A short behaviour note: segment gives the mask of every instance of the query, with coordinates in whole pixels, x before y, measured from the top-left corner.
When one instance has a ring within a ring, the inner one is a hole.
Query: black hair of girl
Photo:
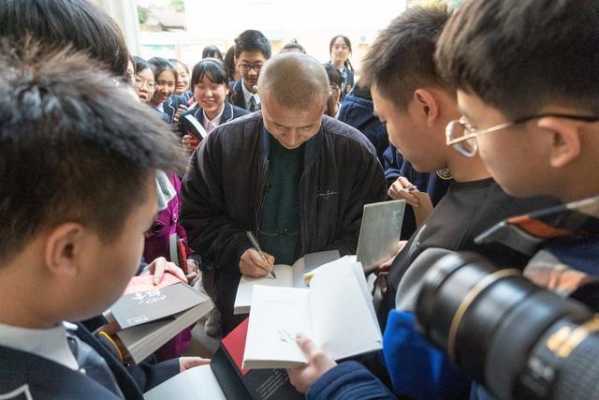
[[[146,60],[141,57],[137,56],[133,56],[133,62],[135,73],[137,74],[146,69],[151,69],[150,65],[149,64]]]
[[[235,73],[235,47],[231,45],[227,51],[224,58],[224,62],[225,68],[229,77],[229,79],[234,79]]]
[[[191,87],[194,88],[205,76],[212,82],[216,84],[221,84],[228,85],[229,79],[227,72],[223,63],[221,60],[214,58],[205,58],[199,62],[193,67],[191,79]]]
[[[168,59],[169,62],[174,66],[182,66],[187,72],[189,75],[189,69],[187,65],[181,61],[173,58],[174,59]]]
[[[329,54],[331,53],[335,42],[338,38],[342,38],[344,42],[349,49],[350,55],[352,52],[352,48],[350,39],[346,36],[342,35],[335,35],[331,40],[329,44]],[[349,59],[345,61],[345,67],[353,71],[353,67]]]
[[[176,69],[174,65],[166,59],[161,57],[153,57],[147,61],[151,69],[154,74],[156,80],[158,81],[159,77],[164,71],[168,71],[172,72],[175,78],[175,82],[178,78],[178,74]]]
[[[205,47],[202,52],[202,59],[209,58],[216,58],[222,61],[223,57],[222,53],[218,47],[213,45],[211,45]]]

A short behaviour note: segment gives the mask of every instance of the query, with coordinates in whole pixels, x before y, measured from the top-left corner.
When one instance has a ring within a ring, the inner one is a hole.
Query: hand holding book
[[[296,340],[299,347],[302,351],[308,361],[307,365],[301,367],[293,368],[287,370],[291,384],[301,393],[306,393],[312,384],[328,371],[338,365],[335,361],[314,343],[311,339],[299,334]]]

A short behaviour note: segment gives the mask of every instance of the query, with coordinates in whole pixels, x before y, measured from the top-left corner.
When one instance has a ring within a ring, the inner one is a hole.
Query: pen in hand
[[[261,248],[256,238],[251,231],[246,231],[246,234],[248,238],[253,246],[258,252],[262,258],[267,264],[269,262],[268,261]],[[275,273],[271,269],[270,274],[273,279],[277,279]],[[263,268],[259,266],[260,268],[265,269]]]

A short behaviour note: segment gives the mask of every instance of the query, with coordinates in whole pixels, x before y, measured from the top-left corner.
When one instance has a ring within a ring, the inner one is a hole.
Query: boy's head
[[[269,41],[260,31],[254,30],[246,30],[235,39],[235,61],[238,69],[243,79],[243,83],[249,91],[255,92],[261,68],[264,64],[271,56],[271,46]]]
[[[445,144],[444,129],[448,120],[455,118],[455,93],[440,77],[435,66],[434,55],[437,40],[449,16],[447,9],[440,7],[415,7],[409,9],[390,23],[379,35],[369,49],[363,63],[363,74],[360,81],[366,86],[370,86],[376,115],[386,124],[390,141],[406,159],[410,161],[418,171],[427,172],[446,167],[448,150]]]
[[[119,296],[139,264],[144,242],[144,233],[152,224],[156,208],[154,176],[157,169],[172,171],[180,167],[180,151],[175,138],[153,110],[136,100],[118,81],[102,72],[83,55],[70,55],[66,52],[52,53],[36,50],[12,51],[5,42],[0,48],[0,145],[0,271],[4,289],[23,287],[37,291],[19,294],[28,298],[28,312],[36,312],[40,321],[53,322],[63,319],[75,320],[98,315]]]
[[[574,118],[567,118],[562,115],[594,117],[599,114],[599,3],[592,0],[477,0],[465,2],[452,17],[440,39],[436,56],[441,73],[451,85],[458,89],[458,102],[464,117],[463,124],[455,124],[454,137],[459,138],[463,132],[470,133],[504,124],[510,125],[487,133],[475,134],[469,145],[476,146],[489,171],[506,191],[515,195],[555,195],[566,200],[599,192],[596,179],[589,179],[598,167],[599,124]],[[563,116],[541,116],[545,114],[559,114]]]
[[[87,0],[6,0],[0,2],[0,36],[16,41],[29,37],[37,42],[42,42],[52,47],[63,48],[69,45],[76,50],[88,52],[89,56],[102,65],[115,75],[125,77],[129,58],[127,47],[121,31],[114,21],[103,11]]]

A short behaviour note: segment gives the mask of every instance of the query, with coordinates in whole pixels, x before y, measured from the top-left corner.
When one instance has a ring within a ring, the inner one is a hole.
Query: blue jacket
[[[193,97],[193,93],[191,91],[187,91],[181,95],[175,95],[168,97],[163,104],[164,113],[166,116],[164,120],[169,123],[173,123],[176,112],[180,105],[189,105],[190,101]]]

